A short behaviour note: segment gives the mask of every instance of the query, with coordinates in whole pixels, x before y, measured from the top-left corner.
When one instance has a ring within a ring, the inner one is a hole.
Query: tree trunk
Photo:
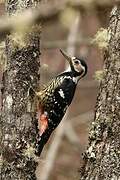
[[[89,143],[88,147],[84,156],[84,163],[82,167],[80,173],[80,180],[116,180],[120,179],[120,6],[116,5],[113,9],[110,16],[110,21],[108,31],[108,48],[104,55],[104,64],[103,77],[102,81],[100,85],[99,94],[98,93],[96,108],[94,121],[93,121],[89,136]]]
[[[1,149],[0,164],[1,170],[0,179],[3,180],[36,180],[35,172],[37,164],[36,157],[34,153],[35,151],[35,147],[37,131],[37,121],[35,117],[35,113],[31,111],[31,105],[33,100],[29,93],[30,86],[36,89],[40,77],[39,72],[40,63],[39,60],[40,51],[39,36],[39,32],[35,32],[36,27],[32,30],[20,40],[19,37],[20,34],[15,33],[7,37],[6,44],[7,68],[3,75],[2,103],[2,107],[0,133],[0,143]],[[7,7],[7,11],[9,15],[13,15],[17,11],[21,11],[26,8],[30,6],[34,6],[35,1],[31,0],[26,0],[22,1],[16,0],[14,1],[8,0],[6,7]],[[25,23],[23,26],[25,27]]]

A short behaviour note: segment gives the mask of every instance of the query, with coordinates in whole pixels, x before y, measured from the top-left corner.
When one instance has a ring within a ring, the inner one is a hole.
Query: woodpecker
[[[62,50],[60,50],[60,51],[64,57],[69,63],[69,68],[60,74],[58,75],[45,86],[41,91],[37,92],[36,93],[37,100],[38,122],[38,129],[39,131],[37,140],[36,151],[36,155],[40,155],[42,150],[44,146],[47,142],[51,134],[61,121],[67,109],[71,103],[79,80],[86,75],[87,71],[87,65],[85,61],[76,57],[71,57],[66,53]]]

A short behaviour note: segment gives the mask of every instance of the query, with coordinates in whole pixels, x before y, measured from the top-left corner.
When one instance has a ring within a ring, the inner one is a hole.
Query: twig
[[[64,49],[64,47],[65,49],[68,43],[68,41],[66,40],[57,40],[55,41],[46,41],[42,42],[42,47],[40,48],[47,49],[62,48]],[[89,46],[94,46],[94,44],[92,42],[92,38],[78,38],[74,43],[74,45],[79,47],[82,43],[83,44]],[[71,45],[72,45],[71,41],[70,44]]]
[[[77,8],[81,8],[79,7],[85,8],[85,2],[83,1],[76,0],[69,2],[69,0],[66,0],[62,1],[56,1],[56,3],[52,3],[52,5],[50,2],[45,4],[41,4],[36,8],[32,9],[28,9],[21,13],[16,15],[15,16],[10,18],[6,17],[0,19],[0,41],[4,40],[5,39],[7,35],[11,34],[11,32],[15,31],[17,26],[20,27],[30,27],[35,24],[40,24],[44,22],[44,23],[54,17],[58,17],[56,16],[63,11],[67,5],[68,1],[69,3],[69,5],[73,7],[79,9]],[[91,4],[90,8],[93,4],[96,6],[104,7],[108,6],[112,6],[115,2],[113,0],[111,1],[108,0],[104,1],[97,1],[97,0],[93,2],[91,0]]]
[[[32,9],[30,8],[24,11],[25,12],[18,13],[11,17],[5,17],[0,19],[0,41],[4,40],[7,35],[14,31],[18,30],[17,26],[18,27],[20,27],[20,28],[24,26],[25,27],[30,27],[35,24],[41,24],[41,23],[46,21],[46,19],[50,19],[52,17],[57,15],[60,11],[64,9],[64,4],[59,2],[56,6],[56,4],[51,6],[49,5],[44,5],[37,8]]]

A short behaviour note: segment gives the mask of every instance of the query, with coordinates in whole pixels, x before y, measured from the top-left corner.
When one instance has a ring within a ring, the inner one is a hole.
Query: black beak
[[[63,50],[60,49],[61,54],[65,57],[65,59],[69,62],[71,69],[73,69],[72,58],[66,54]]]

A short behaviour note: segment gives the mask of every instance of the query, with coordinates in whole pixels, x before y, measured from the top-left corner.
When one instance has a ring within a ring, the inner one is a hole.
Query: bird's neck
[[[71,69],[69,65],[64,72],[71,72]]]

